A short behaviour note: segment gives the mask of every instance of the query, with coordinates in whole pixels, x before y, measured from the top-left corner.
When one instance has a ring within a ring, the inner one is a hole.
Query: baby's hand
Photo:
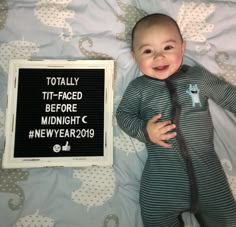
[[[161,117],[161,114],[157,114],[150,119],[147,124],[147,132],[149,136],[149,138],[153,143],[158,144],[163,147],[170,148],[173,146],[171,144],[164,142],[176,136],[176,132],[168,132],[176,128],[176,125],[171,123],[171,121],[158,122],[158,121]]]

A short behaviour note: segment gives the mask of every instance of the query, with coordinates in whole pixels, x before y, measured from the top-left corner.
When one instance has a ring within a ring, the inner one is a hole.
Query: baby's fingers
[[[172,145],[163,141],[159,141],[158,144],[163,147],[166,148],[171,148],[172,146]]]
[[[161,125],[162,127],[160,129],[161,134],[165,134],[169,132],[170,131],[171,131],[176,128],[176,125],[175,124],[171,124],[171,122],[166,122],[165,124]]]
[[[171,148],[172,146],[172,145],[164,141],[167,141],[172,138],[173,138],[178,134],[175,132],[171,132],[173,133],[169,133],[161,135],[160,140],[156,143],[163,147],[167,148]]]
[[[162,134],[160,138],[163,142],[164,141],[174,138],[177,134],[176,132],[172,132],[170,133]]]

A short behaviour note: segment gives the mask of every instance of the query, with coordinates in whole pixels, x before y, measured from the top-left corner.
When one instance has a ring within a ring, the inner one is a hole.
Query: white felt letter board
[[[113,106],[113,86],[114,64],[114,60],[43,60],[35,61],[34,60],[10,60],[9,67],[8,92],[8,103],[6,113],[5,148],[3,158],[3,168],[25,168],[29,167],[72,166],[76,167],[94,165],[112,165],[113,157],[113,130],[112,126]]]

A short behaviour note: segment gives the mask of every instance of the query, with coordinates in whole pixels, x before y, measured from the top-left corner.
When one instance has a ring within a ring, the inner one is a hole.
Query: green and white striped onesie
[[[192,198],[193,194],[197,200],[196,209],[194,209],[195,215],[202,226],[211,227],[231,227],[236,226],[236,205],[220,162],[214,150],[213,141],[213,126],[208,106],[208,99],[211,98],[215,103],[236,114],[236,89],[221,79],[202,68],[198,66],[192,67],[184,65],[177,73],[168,78],[168,81],[155,79],[144,75],[135,79],[129,84],[119,105],[116,115],[119,126],[129,135],[145,143],[147,148],[148,156],[141,179],[140,198],[141,210],[144,226],[162,227],[177,226],[181,226],[179,218],[182,212],[191,210],[192,206]],[[173,116],[173,99],[176,99],[179,112],[174,114],[177,119],[177,126],[178,132],[182,139],[174,138],[168,141],[174,147],[166,149],[149,141],[146,130],[146,124],[148,120],[158,113],[162,114],[162,121],[171,120]],[[192,165],[192,170],[186,163],[186,154]],[[176,95],[171,95],[170,84],[174,88]],[[187,150],[183,152],[182,145],[183,141],[186,145]],[[189,175],[189,171],[193,171],[194,180]]]

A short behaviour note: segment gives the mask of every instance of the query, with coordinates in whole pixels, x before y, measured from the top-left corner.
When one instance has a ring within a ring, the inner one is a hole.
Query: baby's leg
[[[142,214],[144,227],[184,227],[184,223],[182,219],[181,214],[170,213],[166,213],[166,215],[163,215],[163,212],[162,215],[158,215],[154,217],[153,217],[149,214],[150,215],[146,215]]]
[[[150,170],[147,165],[143,173],[143,174],[140,192],[140,201],[141,211],[143,222],[145,227],[178,227],[183,226],[180,216],[184,211],[189,210],[190,206],[190,197],[189,182],[188,177],[185,171],[180,164],[178,160],[174,161],[170,159],[169,158],[168,162],[164,162],[160,163],[155,167],[155,171]],[[174,156],[171,152],[172,157],[170,158],[174,159]],[[166,165],[165,163],[171,163],[170,165]]]
[[[218,179],[208,179],[208,182],[205,182],[205,186],[200,185],[200,198],[199,203],[200,207],[199,212],[196,216],[201,226],[214,227],[236,227],[236,203],[232,194],[226,178],[223,173]]]

